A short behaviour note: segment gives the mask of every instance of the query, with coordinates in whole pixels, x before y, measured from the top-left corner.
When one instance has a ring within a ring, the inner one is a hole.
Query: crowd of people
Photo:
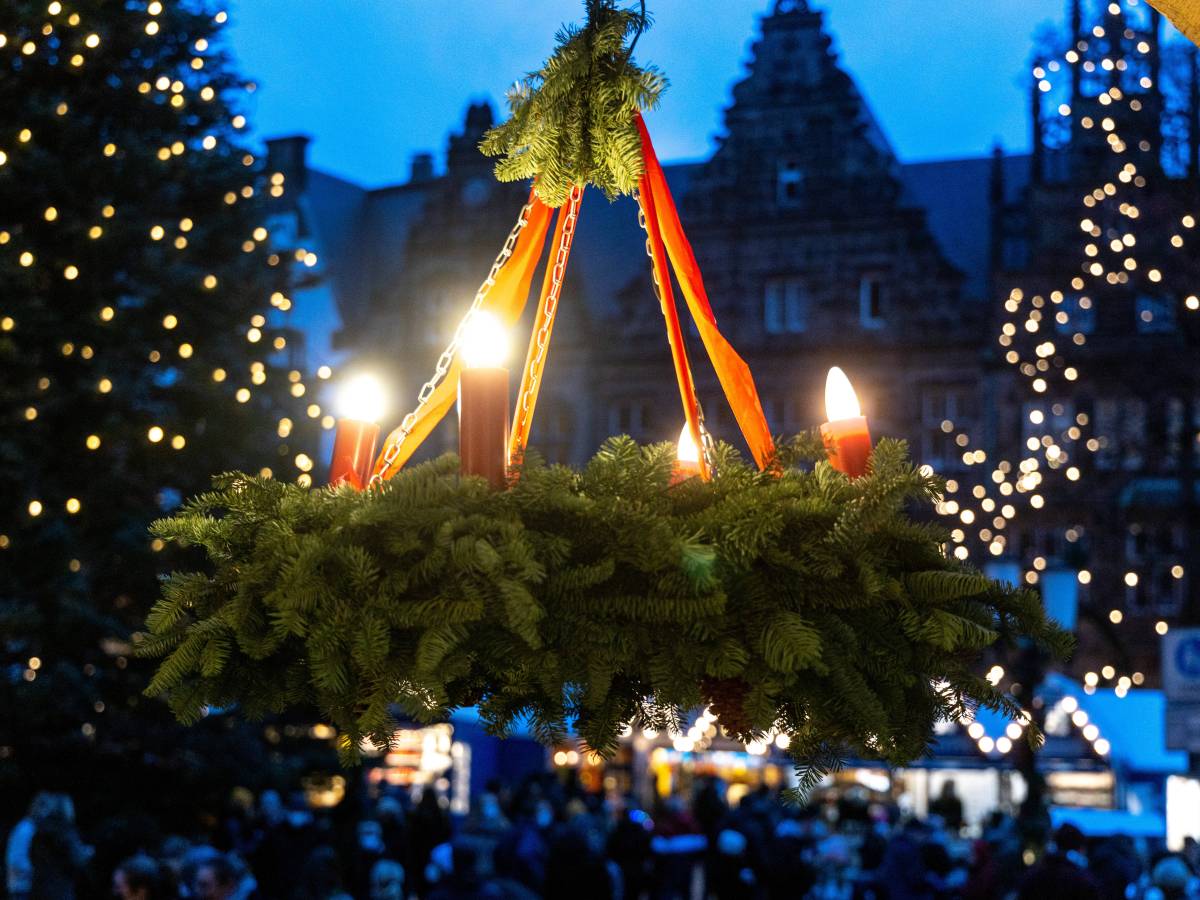
[[[581,898],[585,900],[743,900],[990,900],[1180,900],[1200,897],[1200,851],[1194,841],[1179,855],[1121,836],[1089,841],[1074,825],[1061,825],[1040,854],[1032,855],[1013,818],[997,813],[967,830],[952,787],[935,800],[926,818],[902,815],[896,806],[872,801],[854,789],[803,809],[786,803],[765,789],[748,793],[732,806],[720,781],[702,778],[687,797],[671,796],[647,810],[632,797],[602,799],[548,774],[529,779],[517,788],[496,784],[476,797],[471,814],[455,822],[437,791],[399,791],[360,801],[351,817],[309,807],[302,793],[286,799],[272,790],[232,807],[209,834],[164,836],[132,848],[123,860],[105,868],[77,828],[70,797],[42,792],[8,834],[5,859],[8,896],[14,900],[61,900],[109,896],[125,900],[278,898],[282,900],[465,900],[477,898]]]

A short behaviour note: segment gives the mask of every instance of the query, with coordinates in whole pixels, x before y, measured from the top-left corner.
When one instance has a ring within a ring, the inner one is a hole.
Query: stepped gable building
[[[1079,188],[1106,162],[1069,129],[1055,131],[1033,84],[1033,153],[907,164],[898,161],[852,77],[840,66],[820,14],[803,0],[776,0],[765,17],[744,77],[736,84],[716,152],[708,160],[665,167],[722,329],[754,371],[773,431],[791,432],[823,421],[823,379],[830,364],[844,367],[859,390],[875,434],[907,437],[918,461],[930,463],[967,489],[992,466],[967,468],[955,436],[965,433],[994,460],[1020,460],[1029,436],[1032,398],[997,344],[1003,300],[1018,285],[1029,295],[1069,286],[1081,263]],[[1047,479],[1044,511],[1022,510],[1005,525],[1005,554],[1030,572],[1036,565],[1089,567],[1094,577],[1081,595],[1081,648],[1072,665],[1080,674],[1105,664],[1155,680],[1153,617],[1176,621],[1186,594],[1171,568],[1186,561],[1184,447],[1195,434],[1183,408],[1196,397],[1194,358],[1179,323],[1162,312],[1168,298],[1115,288],[1090,297],[1096,314],[1080,362],[1080,393],[1061,421],[1085,412],[1102,448],[1081,461],[1083,480]],[[326,317],[311,326],[336,335],[343,354],[390,379],[397,419],[407,411],[517,218],[528,186],[497,184],[476,144],[494,119],[488,103],[473,103],[449,144],[441,167],[426,153],[415,158],[408,181],[371,191],[305,166],[302,137],[269,142],[274,165],[286,172],[290,213],[300,233],[320,251]],[[589,192],[584,201],[531,442],[550,460],[581,463],[611,434],[627,433],[642,441],[675,439],[684,423],[635,203]],[[740,439],[693,331],[690,352],[708,424],[718,437]],[[426,456],[455,447],[452,416],[422,450]],[[1083,78],[1073,87],[1078,113],[1100,104],[1097,87]],[[1110,609],[1128,610],[1137,628],[1123,630],[1108,620]],[[1080,324],[1089,322],[1079,291],[1069,300]],[[1124,571],[1147,572],[1135,590],[1125,588]],[[1153,202],[1176,203],[1179,180]],[[512,347],[515,368],[526,350],[522,335]],[[1153,326],[1140,315],[1153,307]]]

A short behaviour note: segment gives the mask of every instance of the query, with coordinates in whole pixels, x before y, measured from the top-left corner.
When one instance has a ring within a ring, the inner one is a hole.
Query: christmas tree
[[[268,172],[247,146],[239,103],[252,86],[239,79],[219,41],[226,14],[201,3],[16,2],[0,7],[0,373],[0,636],[0,789],[20,795],[43,785],[72,789],[72,778],[86,779],[97,803],[96,784],[120,771],[152,785],[151,768],[188,770],[176,755],[184,749],[160,705],[138,699],[148,676],[130,660],[130,636],[156,594],[156,574],[171,566],[147,531],[148,522],[208,483],[211,473],[235,467],[307,480],[319,409],[302,368],[302,346],[285,324],[297,263],[316,261],[304,248],[275,246],[269,233],[271,200],[286,190],[282,174]]]

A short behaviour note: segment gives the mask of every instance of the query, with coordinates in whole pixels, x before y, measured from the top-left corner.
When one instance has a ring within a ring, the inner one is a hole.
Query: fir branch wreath
[[[641,68],[632,61],[633,43],[650,22],[643,6],[638,12],[617,7],[615,0],[588,0],[585,26],[565,26],[557,35],[558,46],[541,68],[518,81],[508,93],[510,119],[488,131],[480,145],[483,154],[502,157],[494,166],[499,181],[521,181],[535,178],[538,197],[550,207],[562,206],[574,186],[595,185],[610,198],[633,192],[643,171],[641,144],[633,114],[656,106],[667,80],[656,68]]]
[[[974,670],[985,646],[1030,639],[1058,657],[1068,653],[1072,639],[1045,615],[1037,594],[1000,585],[945,555],[946,533],[908,514],[941,496],[943,481],[912,466],[902,441],[880,440],[867,475],[853,481],[830,467],[811,435],[783,442],[773,470],[759,473],[727,445],[717,445],[715,478],[672,484],[673,445],[640,446],[627,437],[610,439],[583,470],[543,464],[531,453],[508,491],[491,491],[481,479],[461,476],[453,455],[407,469],[378,489],[309,488],[239,473],[218,476],[213,488],[152,527],[157,537],[204,552],[205,568],[170,575],[137,643],[139,654],[164,658],[146,693],[165,696],[181,721],[194,722],[210,708],[235,706],[252,717],[313,703],[339,728],[342,758],[353,763],[364,740],[384,747],[393,735],[397,710],[422,722],[440,719],[456,706],[477,705],[490,728],[502,736],[517,718],[526,716],[541,739],[551,743],[572,728],[591,750],[609,756],[626,727],[679,728],[687,711],[708,704],[726,731],[746,741],[777,730],[791,736],[790,752],[809,784],[848,755],[904,764],[928,751],[936,722],[958,719],[979,705],[1021,718],[1019,706]]]

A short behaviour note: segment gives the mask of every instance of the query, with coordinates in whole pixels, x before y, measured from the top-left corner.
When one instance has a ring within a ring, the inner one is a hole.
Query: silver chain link
[[[651,279],[654,292],[665,315],[665,304],[662,288],[654,261],[654,255],[645,213],[645,209],[639,191],[635,190],[633,195],[638,207],[638,223],[647,236],[645,243],[646,253],[651,262]],[[702,406],[696,393],[693,379],[693,399],[696,405],[698,429],[701,437],[701,451],[710,474],[714,471],[715,449],[715,441],[706,426]]]
[[[528,223],[529,214],[533,206],[532,202],[524,205],[500,252],[494,261],[488,275],[477,291],[470,308],[459,322],[451,340],[437,361],[434,373],[419,391],[417,406],[402,419],[397,439],[387,447],[383,459],[384,464],[380,471],[372,475],[367,487],[381,483],[397,459],[401,448],[415,426],[419,415],[428,403],[434,392],[444,380],[458,351],[466,325],[480,307],[495,283],[496,277],[511,256],[522,231]]]
[[[535,355],[529,361],[526,371],[528,382],[518,405],[518,432],[524,436],[529,421],[530,401],[538,391],[539,375],[548,347],[550,335],[562,287],[583,193],[582,188],[574,187],[571,192],[564,213],[563,229],[551,275],[551,284],[541,322],[535,338]],[[523,446],[516,449],[524,450]]]

